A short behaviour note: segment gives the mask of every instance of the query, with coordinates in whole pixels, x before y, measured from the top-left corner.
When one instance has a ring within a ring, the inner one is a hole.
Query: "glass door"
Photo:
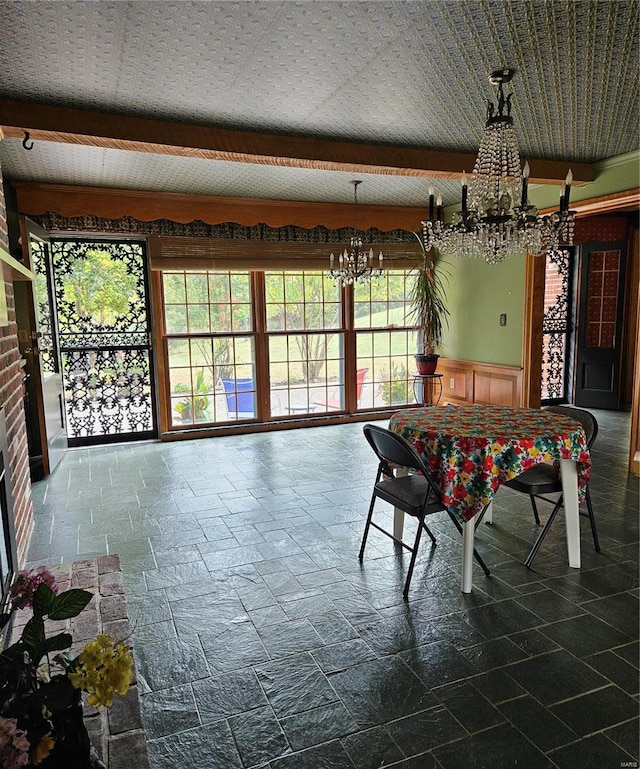
[[[156,428],[145,246],[143,242],[127,241],[75,239],[58,239],[51,242],[58,310],[59,344],[62,360],[69,445],[85,445],[155,437]]]
[[[30,220],[25,219],[25,230],[28,240],[28,262],[35,276],[33,282],[19,286],[16,292],[16,306],[23,306],[17,312],[20,329],[21,351],[26,358],[27,388],[28,397],[27,420],[29,432],[29,449],[32,478],[37,479],[54,471],[64,455],[68,445],[64,404],[64,384],[58,340],[56,298],[53,283],[52,260],[50,239],[46,231]]]
[[[581,265],[580,300],[576,362],[575,405],[587,408],[616,409],[620,408],[621,372],[623,336],[623,318],[626,260],[626,243],[621,241],[606,243],[590,243],[584,246]]]

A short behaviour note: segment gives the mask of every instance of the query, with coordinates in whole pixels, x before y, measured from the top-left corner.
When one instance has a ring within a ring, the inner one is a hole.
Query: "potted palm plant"
[[[442,342],[443,329],[448,327],[448,311],[445,304],[445,288],[441,275],[436,270],[435,250],[427,251],[419,234],[413,233],[421,246],[422,257],[410,295],[411,309],[409,316],[418,329],[418,348],[415,357],[418,374],[431,374],[435,372],[439,355],[436,350]]]

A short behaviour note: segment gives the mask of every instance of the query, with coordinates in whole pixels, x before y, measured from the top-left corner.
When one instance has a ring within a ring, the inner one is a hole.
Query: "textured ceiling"
[[[327,0],[245,2],[56,2],[35,0],[0,3],[0,98],[233,129],[432,150],[475,152],[482,131],[486,99],[494,95],[486,77],[491,70],[505,64],[518,70],[513,83],[514,119],[522,157],[591,163],[639,148],[639,6],[637,0],[562,0],[362,2],[334,2]],[[0,163],[7,179],[222,195],[334,201],[351,200],[353,173],[302,169],[159,155],[39,141],[29,153],[18,139],[0,141]],[[365,181],[358,193],[361,202],[423,206],[428,183],[425,179],[375,174],[356,174]],[[446,203],[455,201],[459,184],[437,180]]]

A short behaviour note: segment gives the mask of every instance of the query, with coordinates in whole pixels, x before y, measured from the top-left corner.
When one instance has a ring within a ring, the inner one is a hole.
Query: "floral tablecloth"
[[[571,459],[577,462],[579,494],[583,499],[591,462],[584,431],[580,423],[563,415],[552,412],[501,406],[475,406],[418,407],[393,414],[388,427],[409,441],[431,471],[432,476],[441,489],[443,504],[462,521],[470,520],[490,502],[501,485],[539,462]]]

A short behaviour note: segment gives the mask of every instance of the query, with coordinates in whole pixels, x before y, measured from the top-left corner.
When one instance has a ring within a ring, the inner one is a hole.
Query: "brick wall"
[[[23,384],[23,372],[18,344],[13,286],[5,269],[5,284],[9,321],[9,326],[0,326],[0,407],[4,407],[7,431],[9,464],[14,513],[19,567],[24,563],[29,538],[33,524],[33,508],[31,494],[27,440],[23,402],[24,391]],[[0,245],[5,251],[9,251],[6,210],[2,184],[2,171],[0,167]]]

